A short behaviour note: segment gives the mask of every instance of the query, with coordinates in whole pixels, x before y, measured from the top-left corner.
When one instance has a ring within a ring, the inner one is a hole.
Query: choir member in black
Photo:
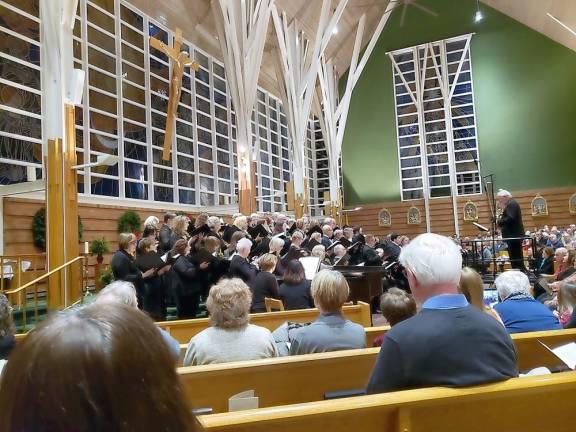
[[[375,251],[376,239],[373,235],[369,234],[365,236],[366,244],[362,248],[362,259],[364,263],[364,266],[382,266],[382,258],[379,253],[376,249]]]
[[[138,253],[135,264],[143,273],[151,269],[156,269],[155,273],[147,277],[143,278],[142,301],[142,309],[148,313],[154,320],[161,321],[165,320],[166,316],[166,307],[164,299],[164,275],[169,271],[171,266],[165,263],[161,258],[157,251],[158,242],[152,237],[146,237],[140,240],[138,247]]]
[[[171,235],[171,244],[174,245],[177,240],[183,239],[188,240],[190,237],[188,232],[188,228],[190,224],[190,221],[188,217],[184,215],[179,215],[174,218],[174,223]]]
[[[361,226],[354,226],[353,229],[353,234],[352,243],[361,242],[361,243],[365,243],[365,238],[363,234],[363,231]]]
[[[279,299],[279,288],[276,278],[273,274],[278,260],[276,256],[272,254],[265,254],[259,258],[258,263],[261,271],[256,276],[253,285],[251,289],[252,293],[252,303],[251,312],[266,312],[265,302],[265,298],[270,298]]]
[[[137,243],[136,256],[137,258],[140,253],[141,249],[140,246],[142,241],[146,238],[150,238],[154,240],[156,240],[156,235],[157,231],[155,227],[151,226],[145,226],[142,236]]]
[[[236,231],[232,236],[229,243],[227,247],[224,251],[223,253],[225,258],[227,259],[231,259],[232,257],[236,252],[237,244],[241,239],[246,238],[246,233],[245,233],[241,231]]]
[[[164,223],[159,232],[159,239],[158,252],[161,256],[165,254],[170,251],[173,245],[171,242],[172,229],[174,224],[174,220],[176,215],[172,213],[166,213],[164,216]]]
[[[221,277],[227,274],[230,262],[224,258],[220,249],[220,240],[212,235],[203,239],[196,251],[191,253],[190,259],[197,267],[203,262],[209,263],[208,267],[198,273],[202,288],[201,293],[202,299],[207,299],[210,287],[219,281]]]
[[[314,302],[311,295],[311,282],[305,278],[305,272],[302,263],[298,260],[290,260],[286,266],[283,281],[279,288],[279,294],[286,310],[314,308]]]
[[[350,227],[345,227],[343,230],[343,236],[340,240],[341,244],[346,248],[350,247],[352,245],[353,233],[353,229]]]
[[[230,265],[229,273],[232,278],[236,277],[242,279],[251,288],[252,286],[258,270],[255,266],[248,261],[248,257],[252,246],[252,242],[246,238],[238,240],[237,247],[237,252],[231,260]]]
[[[247,216],[239,216],[234,219],[233,225],[228,225],[224,231],[222,238],[227,243],[231,243],[232,235],[236,232],[241,231],[246,233],[248,226]]]
[[[350,255],[348,255],[347,250],[342,244],[338,244],[333,248],[334,252],[332,259],[332,264],[335,265],[348,265],[348,264],[350,260]]]
[[[282,263],[284,268],[288,262],[292,260],[297,260],[300,258],[308,255],[307,251],[301,248],[301,246],[304,240],[304,236],[302,232],[298,231],[295,231],[291,238],[291,243],[288,252],[282,258]]]
[[[279,237],[273,237],[269,243],[269,253],[277,257],[277,262],[274,271],[274,275],[280,278],[283,276],[284,271],[284,267],[283,263],[281,259],[281,254],[285,244],[285,240]]]
[[[220,247],[222,251],[226,248],[226,244],[223,239],[220,232],[222,227],[222,224],[220,218],[216,216],[210,216],[207,221],[207,225],[211,232],[207,233],[207,237],[213,237],[218,239],[220,243]]]
[[[400,241],[402,240],[401,236],[393,232],[390,236],[389,240],[385,241],[384,248],[383,247],[385,260],[389,262],[397,261],[401,251]]]
[[[139,270],[134,261],[134,255],[136,250],[137,240],[135,235],[131,233],[121,233],[119,236],[119,250],[113,256],[110,264],[112,271],[115,280],[127,281],[133,283],[137,291],[139,306],[142,307],[142,284],[143,278],[147,278],[155,274],[156,269],[152,268],[143,273]]]
[[[201,289],[201,285],[199,277],[199,271],[206,269],[210,263],[204,262],[196,266],[189,259],[190,246],[186,240],[180,239],[175,244],[170,254],[174,260],[170,274],[173,292],[175,296],[175,300],[179,319],[189,318],[193,318],[197,315],[200,299]]]
[[[500,190],[497,195],[498,204],[502,211],[501,216],[497,222],[501,229],[503,239],[508,244],[508,251],[511,267],[522,271],[526,271],[524,264],[522,245],[522,239],[512,240],[506,240],[507,238],[522,237],[525,233],[522,220],[522,213],[519,205],[512,197],[511,193],[505,190]]]

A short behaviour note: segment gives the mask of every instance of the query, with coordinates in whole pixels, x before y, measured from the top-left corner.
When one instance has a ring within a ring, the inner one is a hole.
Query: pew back
[[[273,331],[286,321],[304,323],[315,321],[319,313],[318,309],[309,309],[295,310],[276,312],[250,314],[250,322],[255,325],[261,326]],[[188,343],[192,337],[210,326],[208,317],[201,319],[196,319],[172,321],[158,322],[159,326],[167,331],[180,343]],[[343,306],[343,312],[346,318],[365,327],[371,327],[371,316],[370,305],[359,301],[357,305]]]
[[[325,393],[330,392],[364,388],[374,365],[380,348],[369,348],[365,349],[333,352],[279,358],[180,368],[178,370],[184,389],[193,408],[212,408],[214,412],[225,412],[227,408],[227,401],[230,396],[249,389],[254,389],[259,397],[261,407],[267,407],[322,400]],[[551,368],[561,365],[561,361],[543,347],[539,340],[552,347],[576,340],[576,329],[521,334],[512,336],[518,352],[518,366],[522,370],[543,366]]]
[[[576,420],[576,412],[573,408],[574,395],[576,391],[576,375],[572,371],[553,375],[512,379],[505,382],[461,389],[435,388],[412,390],[329,401],[324,401],[197,417],[203,431],[210,432],[232,431],[237,432],[285,432],[289,431],[314,432],[325,430],[332,432],[348,432],[352,431],[373,432],[393,431],[406,432],[462,432],[511,431],[534,432],[548,431],[563,432],[571,431]]]

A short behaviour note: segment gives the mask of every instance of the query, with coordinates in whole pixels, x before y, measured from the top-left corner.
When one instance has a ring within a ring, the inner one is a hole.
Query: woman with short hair
[[[7,298],[4,294],[0,293],[0,360],[7,360],[16,343],[15,338],[15,328],[12,316],[12,307]]]
[[[342,307],[349,297],[349,287],[345,278],[340,272],[329,270],[322,270],[313,278],[311,290],[315,305],[320,310],[320,316],[310,325],[302,328],[296,335],[291,344],[290,355],[365,348],[366,342],[366,337],[364,329],[360,324],[353,323],[345,318],[342,313]]]
[[[279,288],[276,278],[273,274],[278,261],[277,257],[270,253],[262,255],[258,260],[258,263],[260,271],[255,278],[252,287],[252,303],[251,312],[255,313],[260,312],[266,312],[265,298],[279,299]]]
[[[271,237],[268,247],[269,247],[269,253],[277,257],[277,262],[274,271],[274,275],[279,277],[283,277],[284,271],[284,265],[281,258],[281,253],[284,248],[286,243],[285,239],[278,237]]]
[[[282,283],[279,288],[279,294],[286,310],[314,308],[314,303],[310,290],[311,285],[310,281],[305,278],[305,272],[302,263],[298,260],[290,260],[286,265]]]
[[[318,257],[320,260],[320,270],[329,269],[331,268],[331,264],[326,259],[326,250],[324,245],[317,245],[312,248],[311,255],[313,257]]]
[[[235,278],[233,279],[223,279],[211,288],[207,301],[207,307],[210,314],[210,320],[211,326],[194,336],[189,343],[184,360],[184,366],[220,363],[268,358],[277,356],[276,344],[269,330],[249,323],[249,313],[252,300],[252,296],[248,287],[242,280]]]
[[[76,431],[177,431],[190,432],[195,429],[193,416],[176,371],[173,358],[157,328],[148,317],[131,307],[118,304],[92,304],[56,313],[33,329],[14,351],[3,372],[0,390],[0,404],[2,411],[0,418],[0,431],[49,431],[53,432]]]
[[[115,280],[127,281],[133,283],[137,290],[139,305],[142,306],[142,299],[143,279],[151,277],[156,273],[156,268],[151,268],[142,273],[136,265],[134,256],[136,249],[137,241],[136,236],[131,233],[121,233],[119,236],[119,249],[112,257],[110,265]]]

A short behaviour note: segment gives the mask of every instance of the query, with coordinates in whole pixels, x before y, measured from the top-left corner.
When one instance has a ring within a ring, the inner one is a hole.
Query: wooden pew
[[[303,309],[278,312],[250,314],[250,323],[265,327],[272,331],[277,328],[286,321],[303,323],[315,321],[319,313],[317,309]],[[172,321],[158,322],[157,324],[171,334],[179,343],[188,343],[192,337],[209,326],[209,318],[197,319]],[[359,301],[357,305],[344,306],[343,310],[345,317],[352,321],[360,324],[364,327],[371,327],[371,318],[370,305]]]
[[[322,400],[325,393],[330,392],[365,388],[380,348],[363,349],[314,354],[279,358],[179,368],[178,372],[188,399],[193,408],[211,408],[217,413],[227,411],[227,401],[230,396],[246,390],[254,389],[259,397],[261,408]],[[518,360],[519,370],[525,370],[540,366],[555,367],[561,365],[561,361],[539,344],[539,340],[553,347],[576,340],[576,329],[512,335],[519,355]]]
[[[208,432],[232,431],[237,432],[315,432],[323,430],[334,432],[462,432],[510,431],[535,432],[551,431],[558,432],[572,431],[576,416],[574,408],[574,396],[576,392],[576,373],[566,372],[552,375],[518,378],[498,383],[459,389],[435,387],[327,401],[323,401],[228,413],[200,416],[198,421],[203,431]]]

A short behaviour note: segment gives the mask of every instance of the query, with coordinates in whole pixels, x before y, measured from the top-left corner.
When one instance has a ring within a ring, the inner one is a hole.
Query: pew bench
[[[314,432],[325,430],[332,432],[465,432],[508,431],[537,432],[549,431],[562,432],[572,431],[576,416],[574,408],[574,396],[576,392],[576,374],[570,371],[553,375],[517,378],[503,382],[459,389],[436,387],[325,401],[321,401],[228,413],[200,416],[196,419],[204,432],[222,432],[226,431],[243,432]]]
[[[250,323],[256,325],[264,327],[272,331],[276,329],[286,321],[304,323],[315,321],[319,313],[317,308],[264,313],[250,314]],[[197,319],[157,322],[157,324],[172,335],[179,343],[188,343],[192,337],[210,326],[209,318],[201,318]],[[360,324],[364,327],[370,327],[372,323],[372,318],[369,304],[360,302],[356,305],[349,305],[342,308],[345,317],[351,321]]]
[[[379,352],[379,348],[362,349],[313,354],[278,358],[179,368],[178,371],[182,385],[192,408],[210,408],[216,413],[227,412],[228,397],[253,388],[260,399],[260,408],[323,400],[326,393],[365,388],[366,384]],[[576,340],[576,329],[519,334],[512,336],[518,355],[518,366],[520,371],[541,366],[552,368],[562,365],[562,362],[542,346],[539,340],[549,346],[554,347]]]

